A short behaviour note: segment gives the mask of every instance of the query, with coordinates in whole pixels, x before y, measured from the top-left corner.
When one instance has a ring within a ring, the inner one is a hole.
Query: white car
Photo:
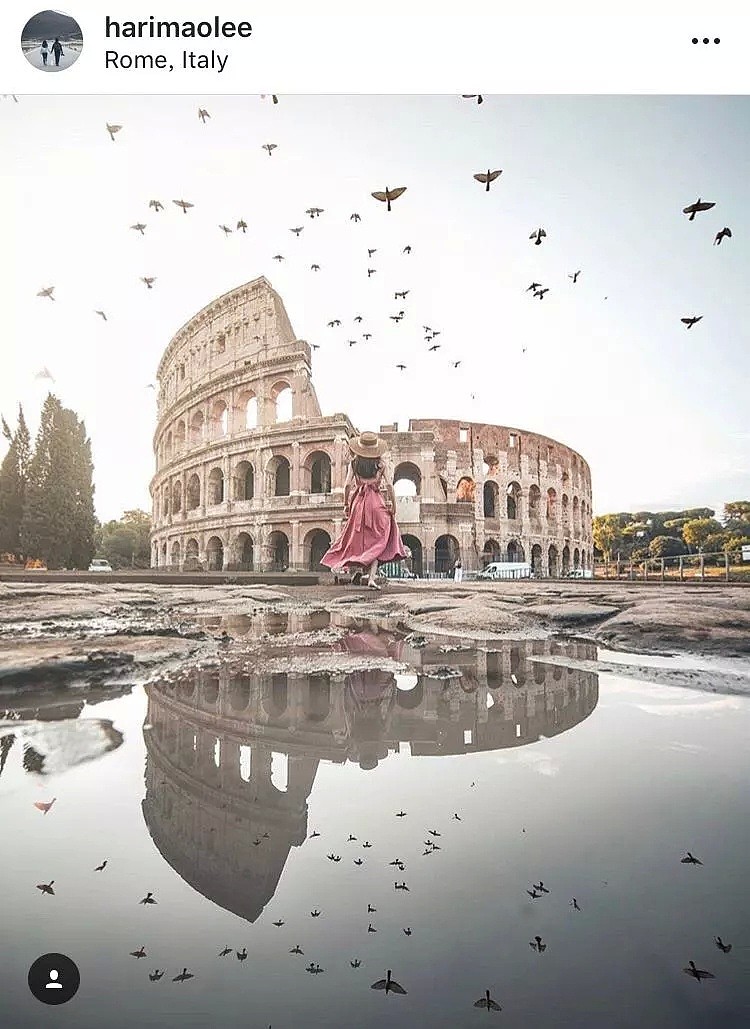
[[[90,564],[88,570],[90,572],[101,572],[112,573],[113,569],[108,561],[104,559],[93,559]]]

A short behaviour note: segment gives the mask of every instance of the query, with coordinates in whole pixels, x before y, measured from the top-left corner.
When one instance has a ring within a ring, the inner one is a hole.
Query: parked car
[[[113,569],[108,561],[104,559],[93,559],[90,564],[88,570],[90,572],[101,572],[112,573]]]
[[[486,567],[483,571],[479,573],[478,578],[494,580],[501,579],[510,579],[529,578],[531,574],[531,568],[530,564],[523,562],[493,562]]]

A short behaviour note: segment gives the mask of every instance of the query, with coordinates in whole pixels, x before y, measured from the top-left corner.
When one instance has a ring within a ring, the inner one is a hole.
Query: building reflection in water
[[[353,761],[369,771],[408,742],[412,757],[461,754],[522,746],[564,732],[582,721],[595,709],[599,695],[597,674],[533,658],[596,659],[594,644],[529,641],[504,645],[501,649],[440,652],[440,639],[419,650],[374,626],[361,626],[326,649],[361,656],[371,667],[351,672],[232,672],[226,667],[197,670],[182,681],[148,686],[146,794],[142,811],[153,840],[165,859],[190,885],[218,905],[252,922],[256,920],[274,893],[291,848],[302,844],[307,835],[307,803],[320,761]],[[272,614],[256,619],[242,617],[247,632],[276,634],[326,629],[330,624],[326,611],[300,622],[300,616]],[[413,670],[402,674],[373,666],[403,662]],[[239,624],[221,623],[232,635],[239,635]]]

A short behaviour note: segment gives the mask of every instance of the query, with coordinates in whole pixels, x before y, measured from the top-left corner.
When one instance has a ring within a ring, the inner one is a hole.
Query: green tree
[[[151,516],[142,510],[134,509],[125,512],[120,520],[113,520],[101,526],[98,534],[96,551],[106,557],[114,568],[131,567],[146,568],[150,567],[150,544]]]
[[[687,549],[683,541],[679,537],[664,535],[660,535],[653,538],[650,542],[648,548],[649,557],[660,558],[674,557],[685,554]]]
[[[719,522],[712,518],[706,517],[692,519],[687,522],[683,528],[683,538],[686,544],[691,547],[704,549],[705,542],[711,535],[722,532],[722,527]]]
[[[592,532],[594,544],[597,550],[609,559],[622,547],[623,540],[621,524],[622,515],[608,514],[594,517],[592,523]]]
[[[9,443],[9,448],[0,467],[0,552],[13,554],[18,559],[23,558],[23,549],[21,543],[21,526],[23,518],[30,459],[31,455],[30,436],[20,404],[16,431],[11,431],[4,418],[2,420],[2,433]]]
[[[736,534],[746,535],[750,535],[750,501],[736,501],[725,503],[723,516],[724,526],[727,530]]]

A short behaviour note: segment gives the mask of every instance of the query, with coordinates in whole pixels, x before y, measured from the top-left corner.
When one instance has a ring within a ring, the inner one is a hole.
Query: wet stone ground
[[[301,605],[269,590],[240,605],[151,604],[127,595],[114,609],[82,595],[73,610],[22,612],[0,620],[0,856],[3,872],[2,1025],[37,1027],[47,1013],[25,982],[32,961],[51,950],[69,955],[79,967],[82,985],[72,1001],[55,1009],[55,1024],[67,1027],[185,1026],[460,1027],[485,1023],[547,1027],[738,1027],[750,1024],[750,895],[747,889],[750,668],[741,656],[687,653],[659,655],[607,650],[589,635],[467,633],[413,621],[380,597]],[[684,972],[691,962],[715,977],[698,980]],[[404,992],[380,988],[389,971]]]

